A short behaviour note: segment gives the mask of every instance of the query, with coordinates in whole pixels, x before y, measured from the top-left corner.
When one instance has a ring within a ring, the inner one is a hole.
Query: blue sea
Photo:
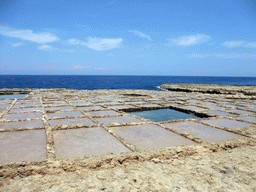
[[[256,86],[256,77],[226,77],[194,76],[116,76],[82,75],[0,75],[0,89],[3,88],[62,88],[83,90],[84,89],[92,90],[97,89],[133,89],[156,90],[161,90],[157,87],[162,84],[169,83],[188,83],[209,84],[232,85],[252,85]]]

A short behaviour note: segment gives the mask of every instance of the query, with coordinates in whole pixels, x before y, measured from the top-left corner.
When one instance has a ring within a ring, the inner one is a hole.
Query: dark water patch
[[[178,111],[171,109],[158,109],[156,110],[143,111],[133,112],[127,112],[131,115],[139,116],[140,117],[151,120],[155,122],[167,121],[179,119],[185,119],[194,118],[198,119],[201,118],[193,114],[189,114]]]

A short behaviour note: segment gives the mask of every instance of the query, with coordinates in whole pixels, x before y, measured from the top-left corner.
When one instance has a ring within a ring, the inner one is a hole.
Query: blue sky
[[[23,74],[106,75],[171,75],[194,76],[256,76],[256,4],[254,0],[181,0],[167,1],[163,0],[153,1],[148,0],[140,1],[131,0],[89,1],[45,0],[41,1],[27,0],[2,0],[0,8],[0,74]]]

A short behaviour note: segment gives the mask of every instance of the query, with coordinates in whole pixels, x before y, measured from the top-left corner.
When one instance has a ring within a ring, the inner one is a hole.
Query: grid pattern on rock
[[[22,99],[0,99],[0,164],[11,162],[30,161],[61,158],[83,157],[89,155],[99,155],[107,153],[119,153],[124,152],[160,148],[165,147],[196,144],[197,141],[192,138],[199,138],[206,142],[217,142],[240,137],[241,135],[256,136],[255,130],[256,120],[255,101],[249,100],[238,100],[226,99],[220,96],[212,95],[205,95],[201,93],[186,93],[185,95],[178,92],[153,91],[139,90],[95,90],[91,91],[85,90],[53,90],[49,91],[39,90],[35,90],[32,95]],[[213,117],[205,119],[181,120],[178,122],[153,122],[137,117],[132,116],[124,111],[145,110],[164,108],[169,107],[183,111],[207,114]],[[184,131],[192,136],[185,138]],[[229,132],[225,131],[227,128]]]

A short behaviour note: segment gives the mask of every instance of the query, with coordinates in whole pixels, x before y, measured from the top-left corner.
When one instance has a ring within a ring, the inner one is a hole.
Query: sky
[[[92,0],[45,0],[41,1],[35,0],[1,0],[0,13],[0,74],[23,75],[149,75],[178,76],[256,76],[256,2],[252,0],[159,0],[108,0],[104,1]]]

